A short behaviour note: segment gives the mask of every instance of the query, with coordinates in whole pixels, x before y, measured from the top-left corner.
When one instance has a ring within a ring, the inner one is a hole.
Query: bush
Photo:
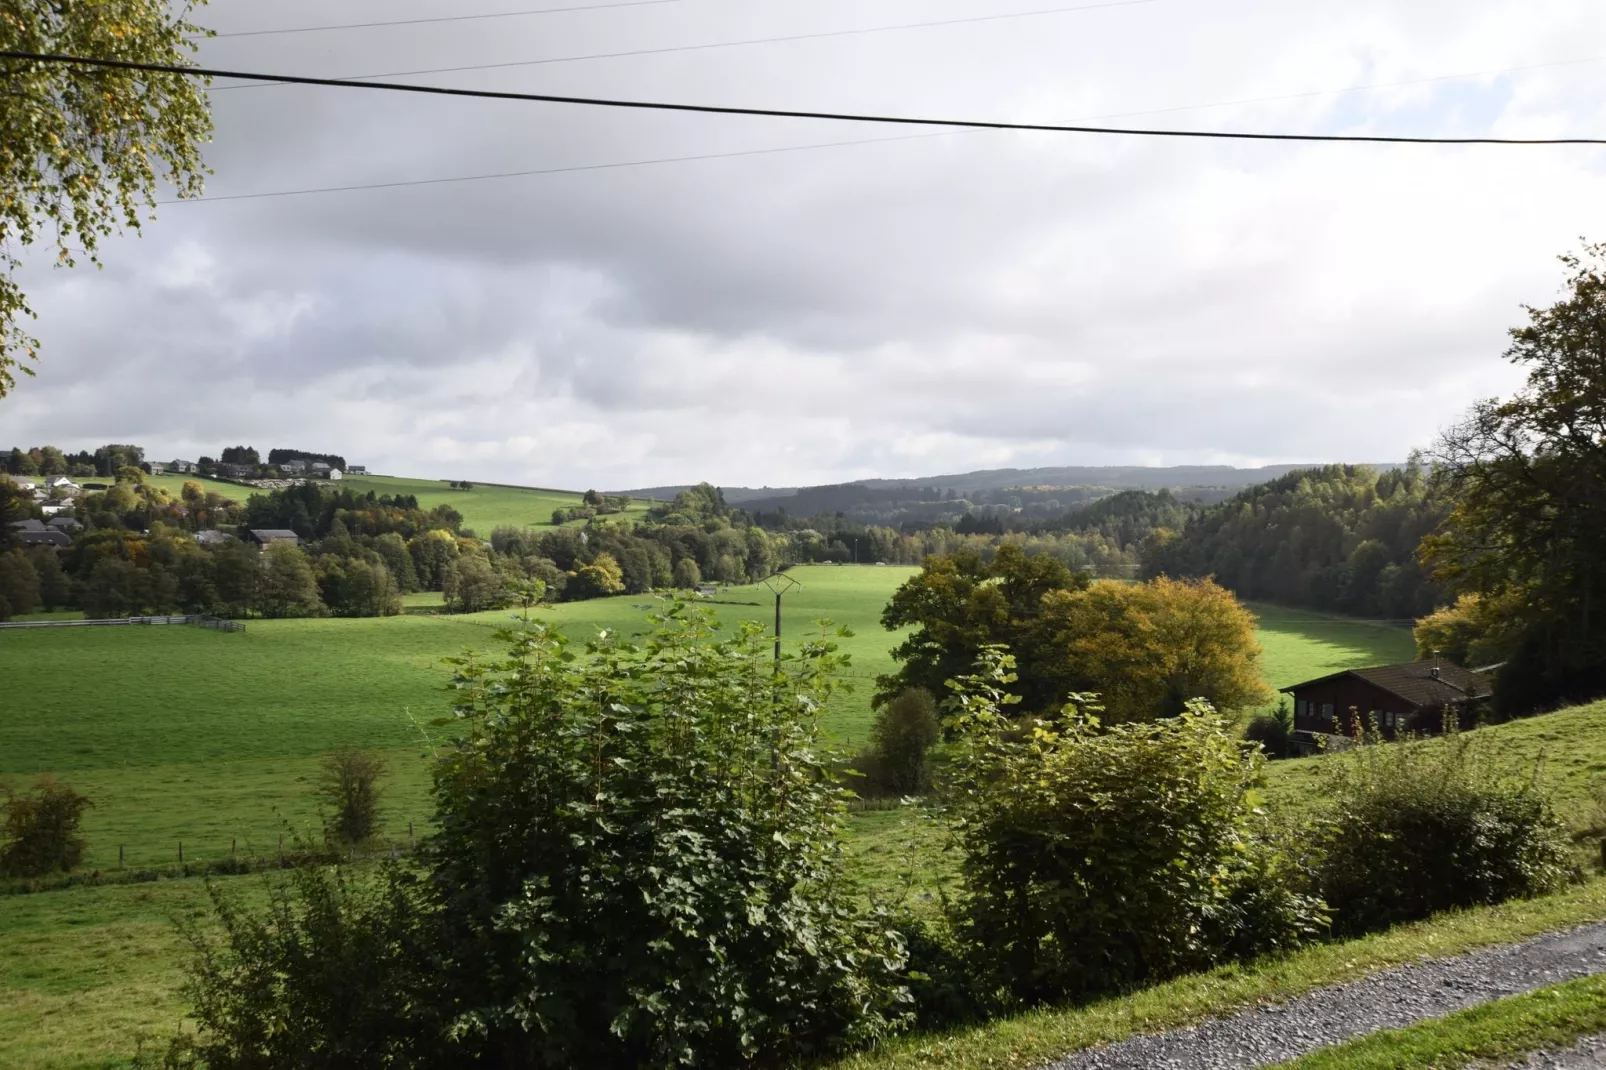
[[[1344,933],[1364,932],[1446,910],[1542,894],[1565,882],[1569,873],[1566,831],[1532,776],[1520,777],[1492,762],[1493,737],[1458,731],[1451,720],[1443,739],[1385,743],[1369,732],[1353,750],[1330,759],[1325,795],[1330,800],[1322,817],[1319,884],[1335,915],[1335,928]]]
[[[388,773],[384,762],[374,755],[345,746],[327,756],[322,760],[316,794],[330,809],[328,832],[331,838],[343,844],[354,845],[368,842],[378,831],[381,814],[378,781]]]
[[[1288,757],[1289,743],[1293,728],[1293,722],[1287,701],[1283,699],[1274,713],[1257,715],[1251,719],[1244,732],[1245,739],[1259,745],[1268,758],[1277,759]]]
[[[1075,696],[1059,720],[1029,722],[1026,731],[1013,731],[1000,712],[1011,677],[1009,658],[993,651],[985,656],[983,673],[956,684],[959,749],[945,790],[962,852],[963,893],[958,905],[961,937],[984,969],[1018,998],[1027,1001],[1094,996],[1233,959],[1293,948],[1323,932],[1326,917],[1320,902],[1300,892],[1293,865],[1278,853],[1258,808],[1264,758],[1229,735],[1226,724],[1203,702],[1192,702],[1179,718],[1101,726],[1086,696]]]
[[[199,1029],[176,1036],[165,1049],[136,1062],[145,1067],[251,1070],[267,1066],[316,1070],[331,1067],[458,1065],[448,1038],[450,1001],[443,989],[440,931],[425,881],[393,864],[386,864],[374,879],[358,880],[337,867],[306,866],[293,871],[287,882],[268,883],[268,905],[259,912],[245,909],[209,883],[217,926],[180,925],[194,952],[185,989]]]
[[[901,794],[911,795],[925,792],[930,787],[930,767],[929,750],[938,740],[941,730],[935,701],[929,692],[920,687],[907,687],[881,707],[872,730],[872,753],[876,775],[887,790]]]
[[[421,846],[426,879],[414,888],[393,868],[386,884],[358,891],[305,877],[263,917],[224,913],[229,943],[192,973],[201,1045],[216,1042],[209,1067],[368,1065],[563,1067],[783,1064],[882,1037],[908,1017],[901,942],[884,918],[861,907],[846,876],[841,840],[845,795],[819,764],[817,718],[839,660],[830,641],[818,639],[776,671],[759,625],[715,642],[712,615],[676,606],[642,647],[604,637],[577,659],[557,630],[539,624],[509,636],[510,655],[495,664],[455,658],[460,738],[436,769],[437,834]]]
[[[92,806],[91,801],[68,786],[47,777],[39,781],[31,793],[19,794],[6,787],[6,801],[0,807],[4,814],[3,844],[0,848],[0,873],[15,877],[35,877],[71,871],[82,862],[86,842],[77,835],[83,812]]]

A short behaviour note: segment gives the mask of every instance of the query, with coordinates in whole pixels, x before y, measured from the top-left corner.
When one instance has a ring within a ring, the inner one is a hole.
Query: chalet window
[[[1332,703],[1323,703],[1321,706],[1322,717],[1328,719],[1332,718],[1334,711],[1334,707]]]
[[[1396,724],[1396,715],[1392,712],[1386,712],[1383,717],[1383,721],[1384,727],[1391,730],[1395,728]]]
[[[1308,704],[1306,700],[1300,700],[1296,701],[1296,716],[1300,718],[1306,717]]]

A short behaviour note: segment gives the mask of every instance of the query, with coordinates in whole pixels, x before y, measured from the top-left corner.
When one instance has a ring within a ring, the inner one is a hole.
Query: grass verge
[[[1350,981],[1419,958],[1449,956],[1480,947],[1514,942],[1606,917],[1606,879],[1597,878],[1548,897],[1453,913],[1352,941],[1319,945],[1279,959],[1227,966],[1079,1007],[1040,1009],[956,1031],[907,1037],[832,1064],[842,1070],[889,1070],[893,1068],[953,1068],[1027,1066],[1136,1035],[1180,1027],[1268,1002],[1280,1002],[1323,986]]]
[[[1408,1070],[1412,1068],[1461,1068],[1474,1059],[1505,1059],[1543,1049],[1569,1045],[1580,1037],[1606,1031],[1606,975],[1589,977],[1475,1007],[1405,1029],[1383,1031],[1279,1065],[1300,1070]]]

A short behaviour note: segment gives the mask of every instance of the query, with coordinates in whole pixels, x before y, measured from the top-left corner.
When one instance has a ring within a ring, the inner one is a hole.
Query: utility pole
[[[774,658],[777,668],[781,659],[782,615],[782,595],[794,589],[800,589],[802,584],[783,573],[778,573],[762,581],[764,585],[773,592],[775,597]]]

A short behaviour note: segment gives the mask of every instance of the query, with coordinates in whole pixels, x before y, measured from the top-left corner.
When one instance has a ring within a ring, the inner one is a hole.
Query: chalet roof
[[[250,535],[260,541],[266,541],[288,539],[299,539],[297,533],[292,530],[284,529],[250,529]]]
[[[195,541],[204,545],[216,545],[233,540],[231,536],[224,532],[213,529],[199,531],[195,535]]]
[[[1437,707],[1450,703],[1491,697],[1492,690],[1489,680],[1482,675],[1441,659],[1438,663],[1436,675],[1434,663],[1427,661],[1346,670],[1279,689],[1287,693],[1346,676],[1353,676],[1401,698],[1419,708]]]
[[[32,518],[12,522],[11,526],[15,529],[22,531],[41,531],[45,529],[45,524],[40,520]]]

